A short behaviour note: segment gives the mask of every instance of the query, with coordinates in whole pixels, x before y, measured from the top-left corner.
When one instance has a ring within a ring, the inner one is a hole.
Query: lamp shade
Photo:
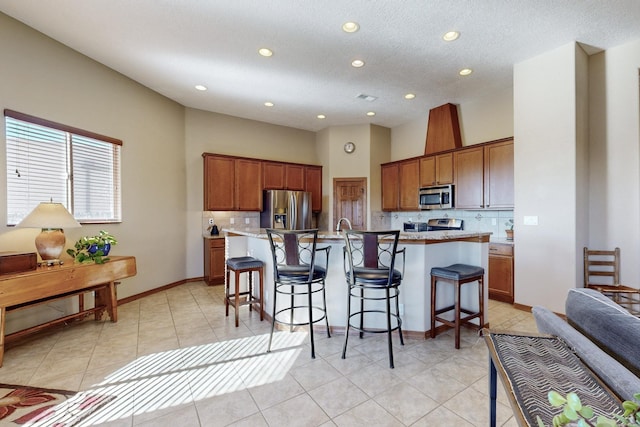
[[[82,227],[61,203],[47,202],[41,202],[38,206],[21,221],[16,227],[27,228],[56,229],[75,228]]]
[[[45,202],[41,202],[36,208],[19,223],[16,227],[29,228],[39,228],[43,231],[36,237],[35,243],[38,253],[43,261],[58,260],[64,248],[66,241],[63,228],[77,228],[81,226],[61,203]]]

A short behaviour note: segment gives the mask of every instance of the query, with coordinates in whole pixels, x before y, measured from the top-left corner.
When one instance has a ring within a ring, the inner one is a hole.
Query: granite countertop
[[[459,239],[481,237],[488,237],[493,233],[489,232],[482,232],[459,230],[448,230],[444,231],[410,232],[400,232],[400,241],[438,241]],[[265,229],[247,228],[225,228],[221,232],[235,234],[249,237],[264,238],[268,238]],[[318,234],[318,239],[325,240],[344,240],[343,233],[334,231],[324,231],[320,230]]]
[[[499,237],[491,236],[490,241],[490,243],[504,244],[509,245],[514,245],[514,241],[512,240],[507,240],[506,237]]]

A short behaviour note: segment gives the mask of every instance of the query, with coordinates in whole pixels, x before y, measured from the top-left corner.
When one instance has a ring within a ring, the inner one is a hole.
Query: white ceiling
[[[577,40],[587,46],[589,54],[640,38],[640,0],[631,0],[283,0],[0,0],[0,10],[66,45],[185,106],[313,131],[329,126],[370,123],[391,127],[426,116],[430,109],[448,102],[461,104],[512,86],[513,64]],[[340,26],[347,21],[358,21],[361,30],[353,34],[344,33]],[[441,35],[453,29],[462,33],[456,42],[444,42]],[[260,57],[256,52],[263,46],[275,51],[271,58]],[[349,63],[356,58],[366,61],[364,68],[354,69]],[[475,70],[470,76],[460,77],[457,72],[466,66]],[[356,98],[361,93],[378,97],[373,103]],[[196,83],[209,87],[205,93],[194,90]],[[417,95],[411,102],[402,97],[410,91]],[[376,117],[366,117],[366,111],[376,111]],[[272,108],[264,107],[265,100],[275,104]],[[316,119],[318,114],[326,114],[326,120]]]

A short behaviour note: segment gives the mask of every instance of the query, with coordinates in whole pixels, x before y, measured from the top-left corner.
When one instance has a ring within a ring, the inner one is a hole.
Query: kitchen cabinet
[[[262,166],[263,170],[263,189],[285,189],[285,164],[276,162],[269,162],[265,161]]]
[[[464,149],[454,152],[454,178],[455,187],[454,191],[455,205],[456,209],[480,209],[484,208],[484,147],[481,146]]]
[[[453,183],[453,153],[445,153],[447,154],[436,155],[420,158],[420,169],[419,173],[420,177],[420,188],[436,185],[443,185]]]
[[[305,191],[311,192],[312,206],[312,212],[322,212],[322,166],[305,166],[304,170],[305,172]]]
[[[381,165],[381,172],[382,208],[383,211],[394,211],[399,209],[399,170],[397,162],[391,164],[385,164]]]
[[[286,183],[285,187],[287,190],[304,191],[305,189],[305,172],[304,165],[292,164],[285,164],[285,175]]]
[[[419,205],[418,195],[419,189],[419,164],[418,159],[414,159],[401,162],[399,165],[399,206],[400,210],[419,210]]]
[[[508,141],[486,145],[484,149],[485,179],[485,188],[484,201],[487,208],[514,208],[514,152],[513,139]]]
[[[489,298],[500,301],[510,303],[514,303],[514,248],[513,244],[497,243],[490,242],[489,247],[489,287],[488,285]]]
[[[204,238],[204,278],[208,285],[224,284],[225,278],[225,238],[216,238],[210,239]]]
[[[262,207],[262,166],[260,160],[233,157],[220,155],[204,154],[204,210],[213,211],[238,210],[247,211],[260,211]]]
[[[455,205],[456,209],[512,209],[514,205],[514,177],[513,138],[493,143],[470,147],[454,152],[454,163]]]

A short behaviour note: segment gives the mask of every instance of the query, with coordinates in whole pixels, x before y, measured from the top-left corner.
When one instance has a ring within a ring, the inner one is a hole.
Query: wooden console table
[[[0,367],[3,361],[5,340],[17,339],[25,335],[39,331],[49,326],[88,316],[93,313],[96,320],[100,320],[105,310],[112,322],[117,322],[117,301],[115,281],[136,275],[136,264],[135,257],[129,256],[111,256],[109,261],[103,264],[76,264],[72,262],[61,265],[39,267],[35,270],[12,274],[0,275]],[[26,329],[5,336],[6,312],[44,303],[59,299],[70,297],[80,295],[79,312]],[[84,309],[83,299],[84,293],[95,292],[95,308]]]

